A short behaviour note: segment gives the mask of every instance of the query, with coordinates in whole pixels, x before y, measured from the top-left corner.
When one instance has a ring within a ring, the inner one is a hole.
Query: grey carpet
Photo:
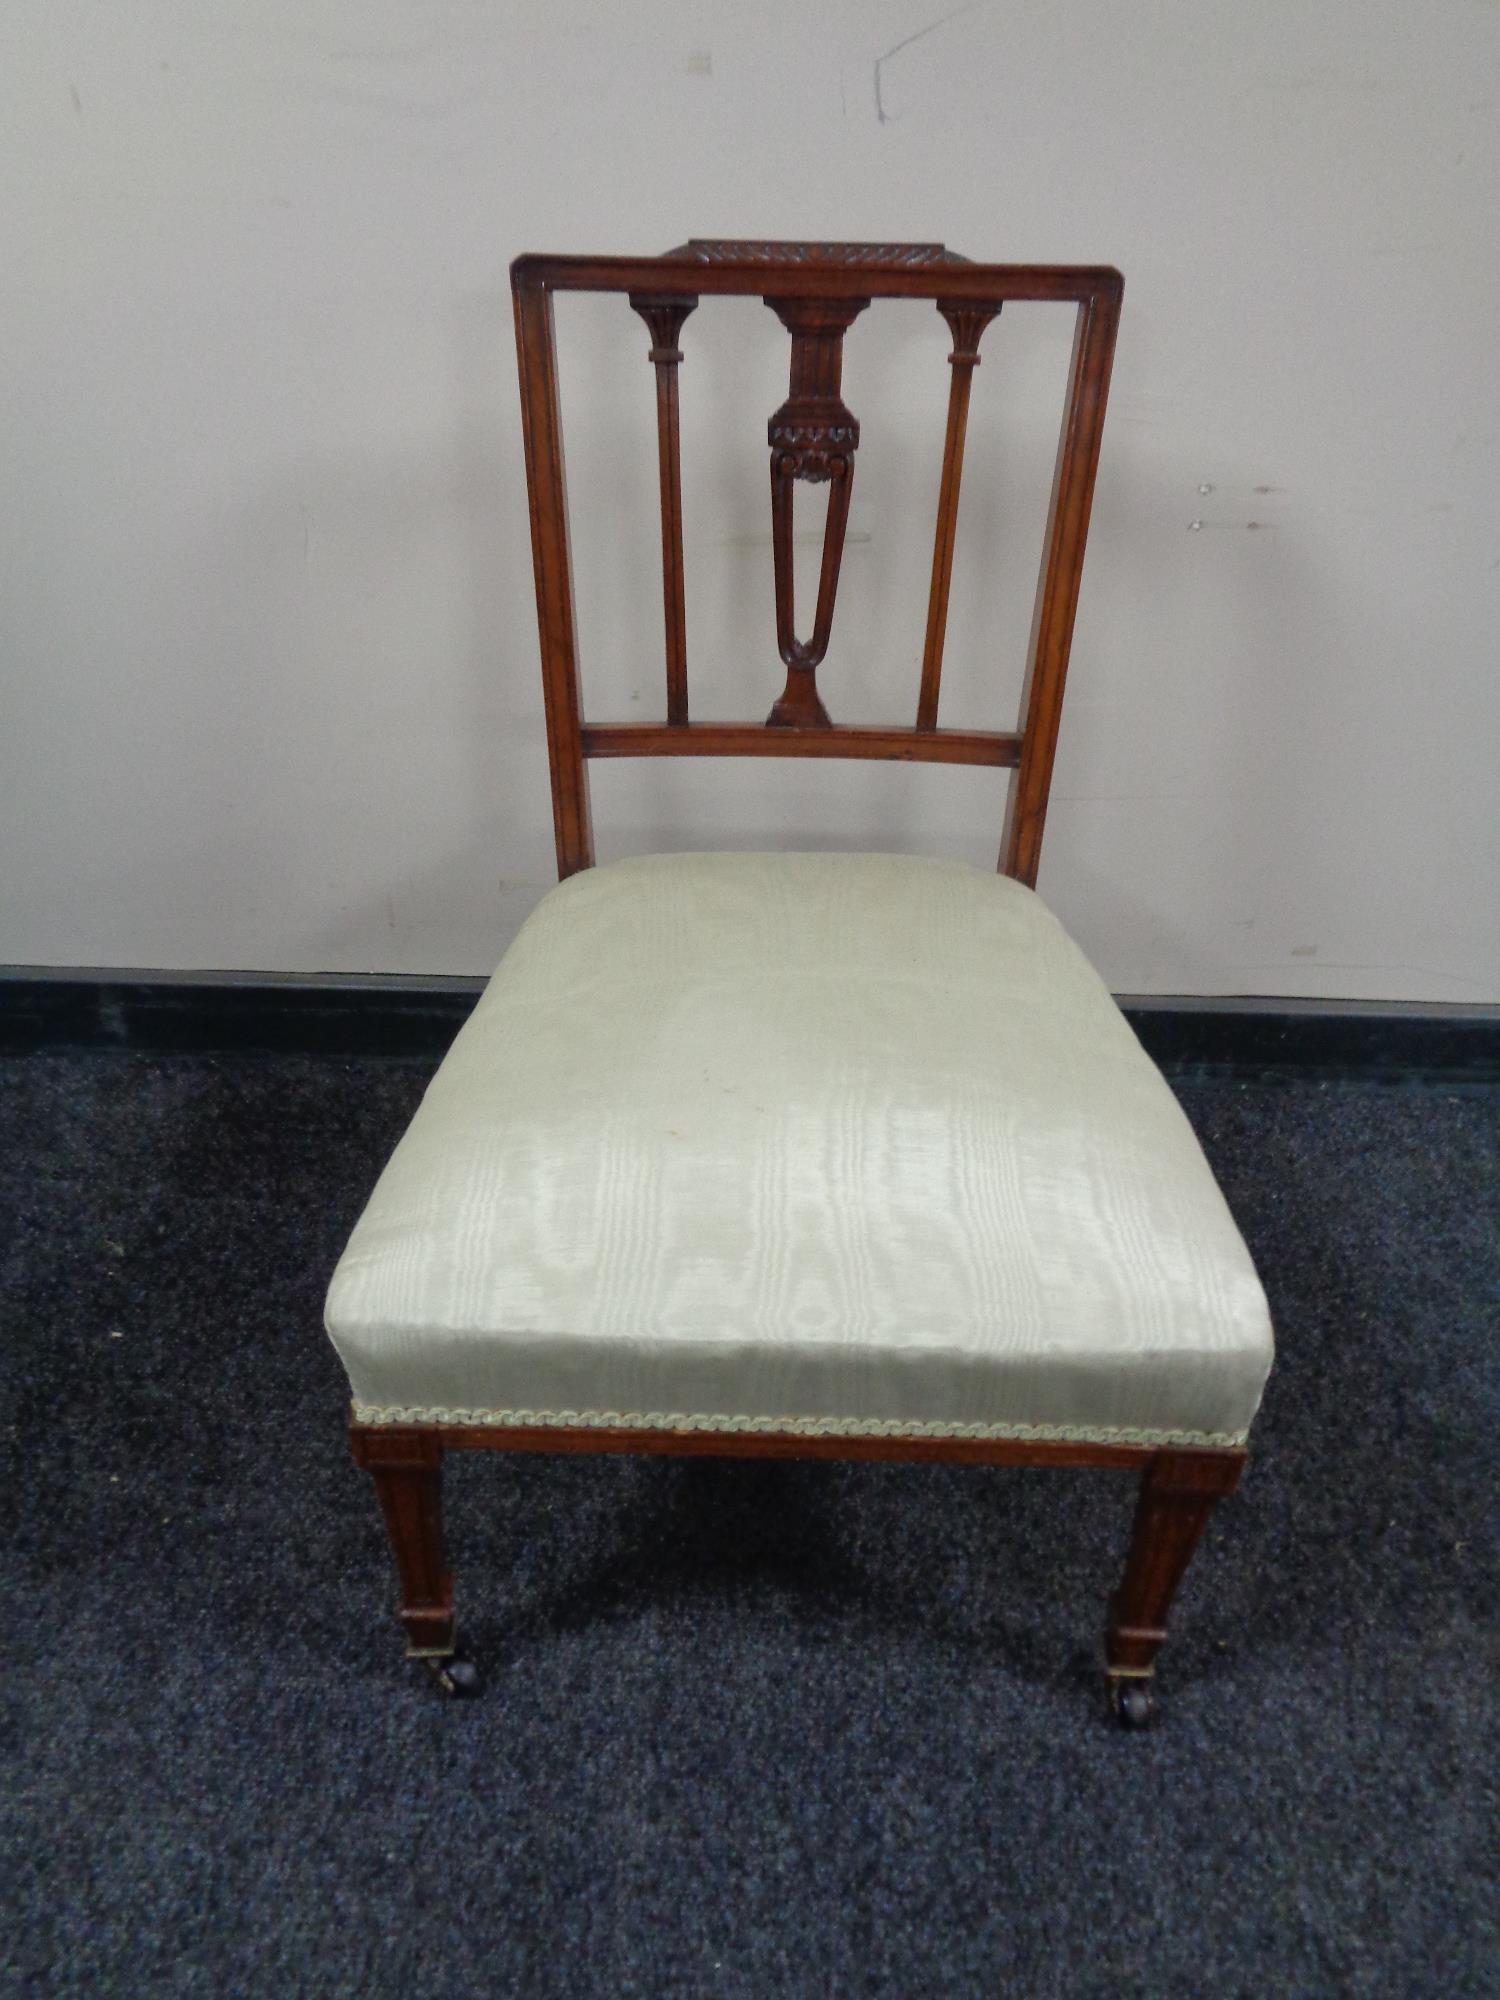
[[[2,1064],[4,1428],[4,1991],[48,1995],[1068,1995],[1475,1995],[1496,1993],[1494,1646],[1500,1095],[1321,1086],[1181,1086],[1270,1290],[1282,1346],[1249,1471],[1184,1586],[1162,1672],[1162,1726],[1132,1738],[1103,1719],[1096,1636],[1129,1521],[1129,1485],[1111,1474],[762,1464],[463,1458],[450,1476],[450,1533],[465,1628],[490,1677],[477,1705],[449,1705],[400,1661],[385,1552],[370,1494],[346,1457],[340,1372],[319,1328],[321,1291],[365,1193],[422,1090],[422,1066],[313,1060],[39,1056]]]

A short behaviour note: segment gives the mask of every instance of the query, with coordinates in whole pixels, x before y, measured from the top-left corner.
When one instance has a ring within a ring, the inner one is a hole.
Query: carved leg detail
[[[372,1475],[402,1587],[399,1615],[406,1634],[408,1657],[429,1661],[448,1693],[465,1692],[473,1685],[473,1669],[453,1661],[455,1646],[452,1579],[444,1561],[442,1527],[442,1442],[432,1431],[355,1425],[350,1432],[355,1457]]]
[[[1152,1459],[1143,1475],[1123,1582],[1112,1599],[1107,1630],[1106,1651],[1112,1703],[1119,1718],[1129,1726],[1141,1726],[1150,1719],[1155,1655],[1165,1639],[1170,1604],[1200,1539],[1216,1499],[1233,1490],[1243,1469],[1244,1452],[1162,1451]]]

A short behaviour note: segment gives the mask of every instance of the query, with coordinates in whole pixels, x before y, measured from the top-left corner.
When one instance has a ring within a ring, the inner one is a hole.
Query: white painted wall
[[[0,373],[4,397],[0,961],[165,967],[487,970],[551,875],[551,840],[505,265],[520,249],[655,252],[691,234],[937,238],[986,259],[1117,262],[1127,300],[1041,885],[1117,989],[1479,1000],[1500,998],[1500,448],[1500,8],[1483,0],[1176,0],[915,7],[910,0],[586,4],[586,0],[0,0]],[[866,426],[826,698],[842,720],[904,718],[914,697],[946,374],[946,332],[928,307],[868,313],[846,344],[846,396]],[[683,389],[697,711],[761,715],[776,690],[763,422],[784,391],[785,336],[760,305],[706,305],[689,325]],[[596,711],[649,715],[662,702],[649,379],[643,328],[620,305],[563,307],[565,390],[587,684]],[[1001,806],[994,776],[865,767],[603,767],[594,786],[602,855],[658,844],[884,844],[992,855]],[[977,380],[944,720],[1011,723],[1068,326],[1036,308],[1006,312]]]

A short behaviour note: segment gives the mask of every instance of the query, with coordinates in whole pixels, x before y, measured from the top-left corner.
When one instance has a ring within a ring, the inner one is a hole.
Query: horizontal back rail
[[[651,724],[584,724],[582,734],[583,755],[589,758],[696,755],[738,757],[802,756],[1013,767],[1020,762],[1023,740],[1020,734],[937,730],[927,732],[856,725],[776,728],[755,724],[701,723],[680,727]]]
[[[529,500],[559,874],[566,877],[594,861],[586,765],[593,758],[674,756],[845,758],[985,766],[1012,770],[1000,859],[1002,871],[1034,885],[1056,746],[1123,281],[1112,267],[974,264],[935,244],[794,244],[693,241],[659,259],[523,255],[512,266]],[[850,726],[831,722],[815,683],[829,641],[860,425],[841,398],[842,341],[850,325],[874,300],[930,300],[952,331],[952,375],[915,727]],[[792,339],[790,394],[768,424],[778,635],[787,684],[763,723],[689,721],[678,391],[683,327],[703,296],[757,296],[774,310]],[[663,723],[587,723],[581,713],[552,299],[558,292],[622,293],[649,329],[656,389],[665,633],[666,719]],[[1013,731],[942,730],[936,723],[970,389],[982,332],[1011,300],[1073,305],[1075,332],[1026,664],[1019,727]],[[797,640],[790,553],[793,481],[831,483],[817,610],[811,640]]]

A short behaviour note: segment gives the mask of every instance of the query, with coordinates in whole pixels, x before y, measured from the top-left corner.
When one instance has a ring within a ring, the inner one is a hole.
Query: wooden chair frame
[[[689,243],[661,258],[522,256],[511,268],[558,870],[562,879],[594,862],[587,766],[593,758],[651,756],[803,756],[906,760],[1009,768],[1011,777],[998,867],[1029,886],[1036,880],[1123,285],[1113,268],[976,265],[937,245]],[[1237,1486],[1244,1450],[1029,1441],[353,1423],[354,1458],[372,1473],[397,1564],[409,1656],[429,1660],[450,1692],[466,1691],[475,1676],[457,1660],[452,1585],[442,1548],[441,1474],[446,1451],[598,1452],[1108,1468],[1139,1472],[1139,1494],[1123,1580],[1111,1602],[1104,1643],[1114,1710],[1129,1724],[1149,1719],[1151,1680],[1171,1601],[1217,1499]],[[951,386],[917,712],[912,728],[852,727],[831,722],[815,683],[829,641],[859,425],[841,399],[841,340],[859,311],[884,297],[933,301],[953,335]],[[787,684],[764,723],[695,723],[689,719],[678,410],[679,333],[702,295],[760,296],[792,335],[790,396],[769,421],[777,625]],[[656,392],[665,622],[665,722],[586,723],[580,702],[553,305],[555,293],[621,293],[648,326]],[[1014,299],[1073,305],[1075,330],[1017,728],[1010,733],[939,729],[940,680],[970,389],[983,329]],[[831,484],[813,637],[796,639],[791,574],[791,494],[797,479]]]

